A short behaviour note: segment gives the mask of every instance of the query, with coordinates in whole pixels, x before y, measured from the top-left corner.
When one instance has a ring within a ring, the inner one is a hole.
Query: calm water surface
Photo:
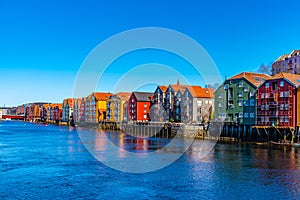
[[[276,148],[269,146],[261,146],[254,144],[217,144],[212,152],[202,159],[198,157],[196,152],[191,149],[178,160],[167,167],[157,171],[143,174],[132,174],[118,171],[110,168],[93,158],[82,144],[75,129],[66,127],[40,125],[20,122],[0,122],[0,199],[130,199],[300,199],[300,149],[287,147],[283,148]],[[143,151],[152,150],[168,141],[162,139],[150,140],[141,143],[129,137],[125,137],[115,133],[108,133],[114,143],[121,144],[130,151]],[[195,146],[202,141],[195,141]]]

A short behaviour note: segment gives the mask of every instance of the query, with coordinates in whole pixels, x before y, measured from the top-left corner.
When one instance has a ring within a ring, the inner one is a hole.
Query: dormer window
[[[271,85],[267,82],[265,85],[266,88],[269,88],[270,86]]]

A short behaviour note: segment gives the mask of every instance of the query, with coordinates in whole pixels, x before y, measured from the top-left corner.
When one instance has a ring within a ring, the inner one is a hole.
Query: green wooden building
[[[251,73],[247,72],[243,72],[225,80],[223,84],[215,91],[214,95],[215,99],[214,104],[215,107],[214,112],[214,117],[216,121],[231,122],[236,123],[242,125],[254,125],[256,116],[256,91],[257,87],[263,83],[269,76],[264,74]]]

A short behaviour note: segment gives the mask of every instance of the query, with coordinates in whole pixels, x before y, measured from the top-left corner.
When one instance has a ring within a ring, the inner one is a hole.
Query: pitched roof
[[[290,57],[296,56],[300,55],[300,50],[294,50],[290,53]]]
[[[300,50],[294,50],[289,54],[284,54],[279,57],[275,62],[282,61],[286,59],[286,58],[290,58],[296,56],[300,56]]]
[[[287,73],[283,72],[281,72],[269,78],[268,80],[284,79],[285,79],[290,82],[296,87],[299,87],[300,85],[300,75],[296,74]]]
[[[284,54],[282,55],[278,58],[277,59],[275,62],[281,61],[284,60],[289,57],[289,54]]]
[[[111,95],[112,97],[112,93],[106,93],[98,92],[94,92],[93,95],[94,95],[96,100],[101,101],[107,101],[107,100]]]
[[[166,92],[167,88],[169,87],[165,86],[158,86],[162,92]]]
[[[188,86],[186,89],[189,91],[194,98],[214,98],[214,90],[211,88],[202,88],[199,86]]]
[[[60,109],[62,109],[62,104],[60,103],[53,103],[55,104],[51,104],[52,109],[53,108],[58,107]]]
[[[174,84],[170,84],[169,87],[170,87],[176,92],[181,91],[183,94],[184,88],[185,90],[188,86],[189,85],[184,85]]]
[[[147,102],[150,101],[151,94],[152,96],[153,94],[154,93],[142,92],[133,92],[133,95],[136,97],[137,101]]]
[[[270,76],[265,74],[254,73],[248,72],[243,72],[241,73],[236,75],[228,79],[229,80],[239,79],[243,78],[250,82],[251,83],[255,86],[257,87],[263,83],[266,79],[270,78]]]
[[[120,92],[114,95],[115,96],[116,96],[120,98],[121,100],[125,100],[125,101],[129,99],[131,95],[131,93],[129,92]]]
[[[68,102],[69,105],[73,105],[73,103],[74,99],[72,98],[66,98],[68,99],[64,99],[63,104],[64,105],[66,105]]]

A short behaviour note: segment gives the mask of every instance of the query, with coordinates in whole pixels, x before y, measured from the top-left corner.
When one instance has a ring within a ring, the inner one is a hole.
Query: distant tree
[[[216,84],[209,84],[205,85],[205,88],[211,88],[215,90],[221,85],[218,83],[214,83]]]
[[[272,68],[270,64],[269,65],[263,64],[261,64],[261,65],[257,71],[259,73],[261,73],[271,75],[271,70]]]

